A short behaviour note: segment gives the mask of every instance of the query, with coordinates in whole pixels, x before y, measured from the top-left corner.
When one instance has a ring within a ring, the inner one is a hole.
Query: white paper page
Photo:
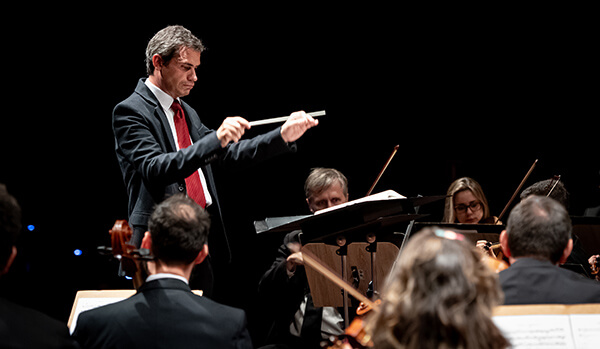
[[[513,349],[575,349],[574,342],[571,330],[569,315],[520,315],[516,316],[496,316],[492,318],[494,322],[510,342]]]
[[[359,203],[373,201],[381,201],[399,199],[407,198],[406,197],[392,190],[387,190],[377,194],[373,194],[369,196],[350,201],[339,205],[334,206],[324,209],[315,212],[315,215],[321,214],[332,211],[341,209],[345,207],[351,206]]]
[[[77,322],[78,316],[81,312],[96,308],[102,306],[120,301],[128,297],[90,297],[88,298],[80,298],[75,309],[72,323],[70,329],[70,333],[72,334],[76,326]]]
[[[600,346],[600,314],[570,314],[572,331],[575,343],[575,348],[595,348]]]

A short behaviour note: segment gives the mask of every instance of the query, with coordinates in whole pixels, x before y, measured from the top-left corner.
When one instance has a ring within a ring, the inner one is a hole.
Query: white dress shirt
[[[149,282],[155,280],[167,278],[177,279],[189,284],[188,280],[185,277],[173,274],[167,273],[156,273],[158,274],[154,274],[147,277],[146,282]]]

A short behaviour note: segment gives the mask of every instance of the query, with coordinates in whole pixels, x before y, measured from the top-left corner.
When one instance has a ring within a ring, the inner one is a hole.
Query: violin
[[[504,254],[500,243],[492,243],[488,241],[484,240],[478,240],[477,243],[477,247],[481,248],[486,253],[484,257],[483,262],[495,272],[498,273],[503,270],[508,268],[510,265],[508,258]]]
[[[589,261],[592,275],[595,275],[595,279],[600,282],[600,263],[599,258],[600,260],[600,255],[595,255],[591,257],[590,257]]]
[[[498,273],[508,268],[509,264],[502,259],[501,259],[485,256],[484,261],[484,262],[490,269],[496,273]]]
[[[132,278],[134,286],[137,290],[142,285],[148,274],[147,266],[146,262],[155,260],[148,249],[138,248],[129,243],[134,232],[126,220],[116,220],[113,227],[109,231],[111,238],[111,247],[98,247],[99,252],[106,254],[112,254],[113,257],[121,262],[121,268],[127,277]]]

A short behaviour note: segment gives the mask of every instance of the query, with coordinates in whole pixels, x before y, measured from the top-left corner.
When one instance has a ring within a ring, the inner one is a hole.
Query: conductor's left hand
[[[291,114],[289,119],[284,123],[281,129],[281,135],[286,143],[293,142],[300,138],[307,130],[317,125],[318,125],[318,121],[303,111],[299,111]]]

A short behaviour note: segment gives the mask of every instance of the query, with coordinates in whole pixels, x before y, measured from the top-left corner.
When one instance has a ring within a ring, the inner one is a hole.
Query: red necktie
[[[176,99],[171,106],[171,108],[174,112],[174,120],[178,141],[179,148],[184,149],[191,145],[190,135],[182,107]],[[204,194],[204,190],[199,175],[198,171],[194,171],[190,176],[185,179],[187,190],[187,195],[199,204],[204,209],[206,205],[206,200]]]

